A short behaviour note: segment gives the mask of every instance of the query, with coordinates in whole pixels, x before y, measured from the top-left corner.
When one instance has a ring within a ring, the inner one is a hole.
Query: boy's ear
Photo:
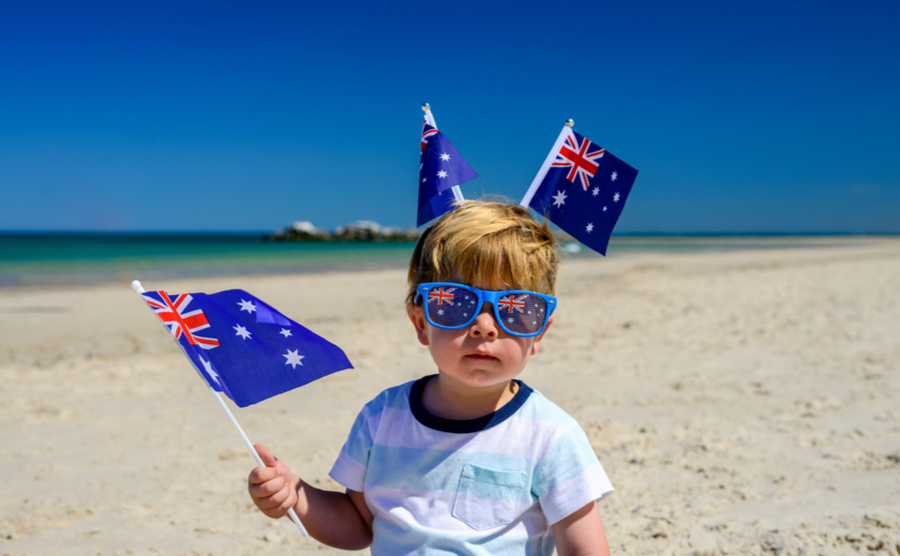
[[[429,345],[430,341],[426,332],[426,323],[423,308],[421,305],[407,305],[407,311],[408,315],[416,330],[418,340],[423,345]]]
[[[547,332],[550,328],[553,323],[554,317],[552,314],[548,319],[546,326],[543,332],[535,338],[530,351],[530,355],[536,355],[539,349],[539,345],[542,339]]]

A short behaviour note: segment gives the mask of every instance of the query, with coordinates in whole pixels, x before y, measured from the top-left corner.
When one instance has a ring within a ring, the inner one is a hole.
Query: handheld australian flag
[[[423,122],[421,148],[417,226],[420,226],[454,208],[453,202],[455,198],[451,189],[455,186],[478,177],[477,173],[473,170],[448,139],[432,123]]]
[[[637,175],[638,171],[566,126],[541,168],[521,204],[547,216],[550,220],[582,243],[605,256],[613,229],[619,218]]]
[[[243,290],[228,290],[216,293],[169,294],[164,291],[143,292],[142,297],[166,327],[200,374],[214,390],[223,392],[240,407],[250,405],[306,384],[329,374],[353,367],[342,350],[299,324],[289,319],[267,304]]]

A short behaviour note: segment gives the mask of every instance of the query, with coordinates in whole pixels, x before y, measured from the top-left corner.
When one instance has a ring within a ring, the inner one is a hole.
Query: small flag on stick
[[[454,208],[454,200],[463,200],[458,185],[478,176],[447,138],[438,130],[427,103],[422,107],[425,112],[425,120],[422,128],[417,223],[418,227]]]
[[[605,256],[613,229],[619,218],[637,175],[638,171],[576,132],[567,123],[520,204],[525,207],[530,207],[542,214],[582,243]]]
[[[245,407],[306,384],[329,374],[353,367],[342,350],[299,324],[289,319],[269,305],[243,290],[229,290],[211,294],[200,293],[170,294],[164,291],[141,292],[143,299],[162,322],[201,375],[214,390],[224,393],[240,407]]]

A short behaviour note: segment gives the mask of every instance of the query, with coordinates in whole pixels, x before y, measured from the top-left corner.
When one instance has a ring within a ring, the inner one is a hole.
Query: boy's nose
[[[485,303],[478,315],[470,326],[469,331],[470,336],[491,339],[498,337],[499,332],[498,326],[494,319],[493,308],[489,303]]]

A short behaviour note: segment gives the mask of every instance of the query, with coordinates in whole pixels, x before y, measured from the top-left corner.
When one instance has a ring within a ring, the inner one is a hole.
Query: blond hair
[[[458,207],[444,215],[427,229],[420,238],[412,255],[409,267],[407,305],[415,303],[417,284],[429,282],[455,281],[492,289],[524,289],[554,296],[559,257],[555,239],[546,221],[539,225],[523,207],[502,202],[484,201],[461,201]]]

